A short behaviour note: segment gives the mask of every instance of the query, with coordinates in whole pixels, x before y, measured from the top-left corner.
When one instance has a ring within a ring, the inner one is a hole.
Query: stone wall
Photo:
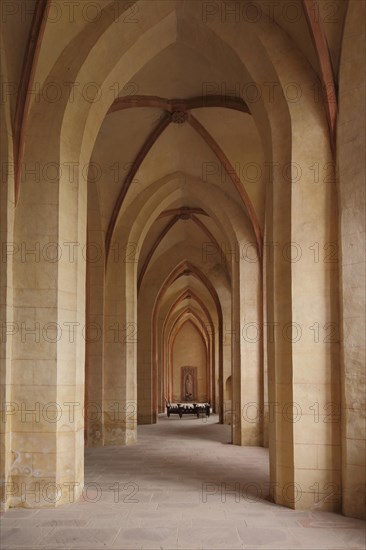
[[[365,430],[366,425],[365,348],[365,148],[365,3],[358,0],[352,0],[349,5],[344,32],[339,83],[339,113],[337,141],[340,248],[341,265],[340,272],[342,346],[341,347],[342,375],[342,454],[343,514],[354,517],[365,518],[365,473],[366,469]]]

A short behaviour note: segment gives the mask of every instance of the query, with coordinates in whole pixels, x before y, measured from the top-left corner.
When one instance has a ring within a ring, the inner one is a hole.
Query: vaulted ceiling
[[[212,30],[201,37],[199,25],[208,21],[230,21],[234,18],[239,30],[244,19],[255,24],[260,17],[265,17],[270,25],[281,28],[315,71],[322,82],[336,89],[339,55],[346,4],[343,0],[315,3],[310,0],[297,0],[290,2],[218,2],[208,3],[190,0],[166,0],[162,3],[155,1],[156,11],[175,10],[175,36],[144,64],[131,67],[129,81],[121,87],[116,84],[114,101],[103,119],[93,148],[91,161],[96,168],[95,180],[100,211],[100,228],[104,234],[107,253],[117,224],[122,205],[126,208],[153,183],[173,175],[183,182],[189,179],[206,188],[208,193],[218,190],[241,209],[253,232],[253,237],[260,251],[265,224],[266,183],[263,147],[251,105],[244,100],[247,77],[240,61]],[[98,12],[80,12],[83,6],[74,6],[72,13],[62,9],[58,18],[58,5],[45,0],[37,2],[28,0],[26,12],[19,1],[19,17],[10,18],[3,39],[6,45],[16,32],[18,39],[13,49],[7,48],[13,58],[8,60],[12,80],[20,85],[11,105],[15,139],[15,157],[20,159],[28,111],[35,97],[25,92],[35,82],[41,85],[49,71],[58,63],[57,55],[84,56],[97,43],[102,56],[108,59],[108,43],[99,43],[111,20],[124,16],[126,37],[145,24],[140,18],[147,2],[104,1]],[[140,286],[149,268],[174,247],[209,241],[220,251],[228,245],[228,240],[201,204],[196,203],[182,185],[180,198],[158,217],[149,228],[139,254],[138,281]],[[325,102],[331,127],[334,114],[331,102]],[[253,49],[251,56],[261,64],[261,53]],[[230,269],[224,261],[223,269]]]

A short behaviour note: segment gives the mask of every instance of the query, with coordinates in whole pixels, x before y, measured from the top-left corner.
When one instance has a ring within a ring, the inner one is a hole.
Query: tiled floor
[[[273,504],[266,500],[268,476],[268,453],[266,449],[252,447],[242,448],[228,444],[230,437],[229,427],[218,424],[215,415],[208,420],[191,417],[181,419],[173,417],[161,417],[157,425],[139,427],[139,441],[137,446],[90,449],[86,450],[85,497],[76,503],[54,509],[41,510],[11,509],[2,516],[1,539],[2,548],[29,550],[34,548],[55,549],[67,548],[80,549],[112,548],[121,550],[134,549],[292,549],[365,549],[365,522],[330,513],[293,511]]]

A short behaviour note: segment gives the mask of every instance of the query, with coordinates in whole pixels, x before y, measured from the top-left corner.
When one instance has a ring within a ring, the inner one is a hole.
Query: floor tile
[[[275,504],[264,498],[266,494],[265,485],[269,480],[268,448],[230,446],[230,427],[218,424],[217,417],[212,415],[207,423],[194,418],[179,421],[161,416],[157,425],[138,427],[138,444],[128,447],[87,448],[85,452],[85,480],[88,498],[81,498],[75,503],[52,509],[10,509],[0,517],[2,550],[61,550],[113,548],[119,550],[204,550],[208,549],[237,550],[275,549],[318,550],[365,550],[365,522],[326,512],[293,510]],[[99,493],[93,483],[101,490],[101,498],[91,502]],[[254,483],[258,494],[249,492]]]

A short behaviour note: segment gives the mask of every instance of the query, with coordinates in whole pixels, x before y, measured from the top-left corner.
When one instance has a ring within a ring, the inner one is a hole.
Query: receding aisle
[[[230,427],[219,423],[216,414],[208,418],[159,416],[158,424],[138,426],[138,444],[127,447],[118,446],[85,449],[85,485],[83,497],[77,502],[54,509],[10,509],[2,516],[2,549],[23,549],[43,548],[52,549],[85,548],[89,549],[112,548],[121,550],[136,549],[255,549],[259,548],[284,549],[363,549],[365,541],[365,522],[331,513],[312,511],[294,511],[271,503],[269,499],[268,449],[256,447],[238,447],[230,444]]]

